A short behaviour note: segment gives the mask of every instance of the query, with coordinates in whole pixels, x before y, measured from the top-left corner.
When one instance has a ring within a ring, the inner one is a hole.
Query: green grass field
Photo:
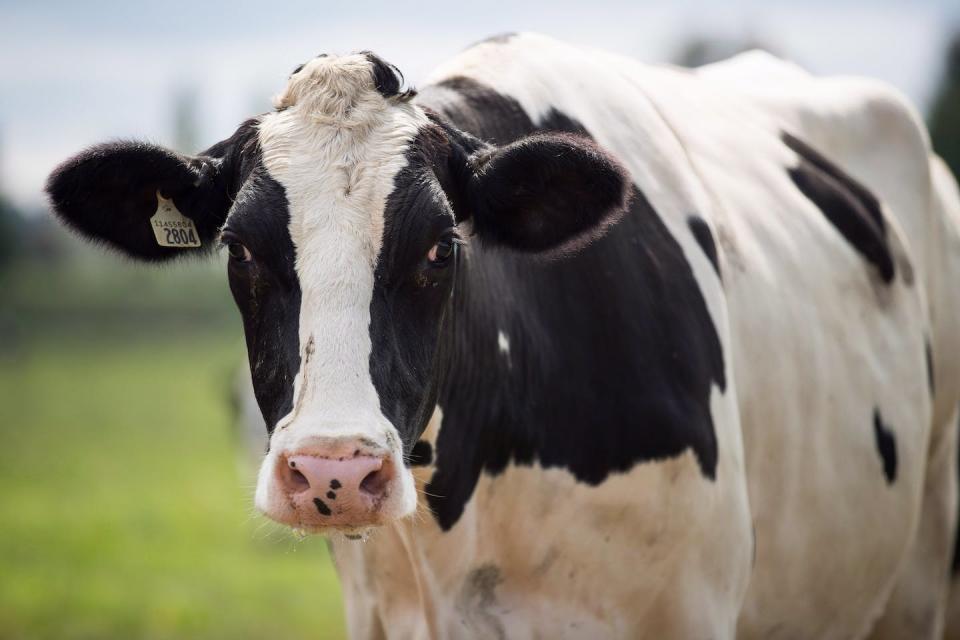
[[[81,339],[36,341],[0,362],[0,638],[252,638],[281,637],[337,638],[344,636],[339,587],[322,538],[295,542],[290,534],[265,523],[252,509],[252,480],[241,472],[230,426],[227,387],[244,350],[238,333],[225,338],[168,336],[155,327],[137,340],[112,339],[108,335],[86,344]]]

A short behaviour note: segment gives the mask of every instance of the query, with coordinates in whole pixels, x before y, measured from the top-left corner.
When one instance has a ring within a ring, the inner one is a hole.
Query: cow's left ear
[[[471,171],[466,186],[466,202],[476,235],[484,241],[504,245],[520,251],[562,253],[578,248],[598,237],[624,213],[631,193],[631,184],[626,171],[614,158],[586,137],[560,133],[530,135],[504,147],[481,150],[470,158]]]

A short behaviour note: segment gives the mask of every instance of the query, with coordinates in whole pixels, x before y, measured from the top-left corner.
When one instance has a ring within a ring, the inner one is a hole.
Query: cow
[[[224,247],[229,284],[242,318],[254,392],[270,437],[254,496],[257,508],[280,524],[330,537],[352,637],[927,638],[943,633],[956,515],[957,406],[960,399],[960,198],[954,178],[934,154],[916,111],[893,89],[865,78],[817,78],[790,64],[757,51],[694,70],[652,65],[531,34],[512,34],[477,43],[438,68],[418,92],[405,87],[400,71],[373,53],[319,56],[294,69],[272,111],[244,122],[233,135],[193,157],[143,142],[112,142],[90,148],[57,167],[46,187],[54,214],[77,233],[128,256],[157,263]]]

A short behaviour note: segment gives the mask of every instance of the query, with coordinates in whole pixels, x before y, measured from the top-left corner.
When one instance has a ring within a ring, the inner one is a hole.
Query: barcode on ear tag
[[[161,246],[179,248],[194,248],[202,246],[198,234],[194,222],[182,214],[176,207],[172,199],[165,199],[158,189],[157,194],[158,205],[156,213],[149,219],[157,242]]]

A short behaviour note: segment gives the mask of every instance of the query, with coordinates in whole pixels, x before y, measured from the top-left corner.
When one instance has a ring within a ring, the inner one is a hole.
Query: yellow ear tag
[[[195,248],[201,246],[194,222],[182,214],[176,207],[172,199],[163,198],[158,189],[157,194],[158,205],[156,213],[149,219],[157,242],[161,246],[179,248]]]

